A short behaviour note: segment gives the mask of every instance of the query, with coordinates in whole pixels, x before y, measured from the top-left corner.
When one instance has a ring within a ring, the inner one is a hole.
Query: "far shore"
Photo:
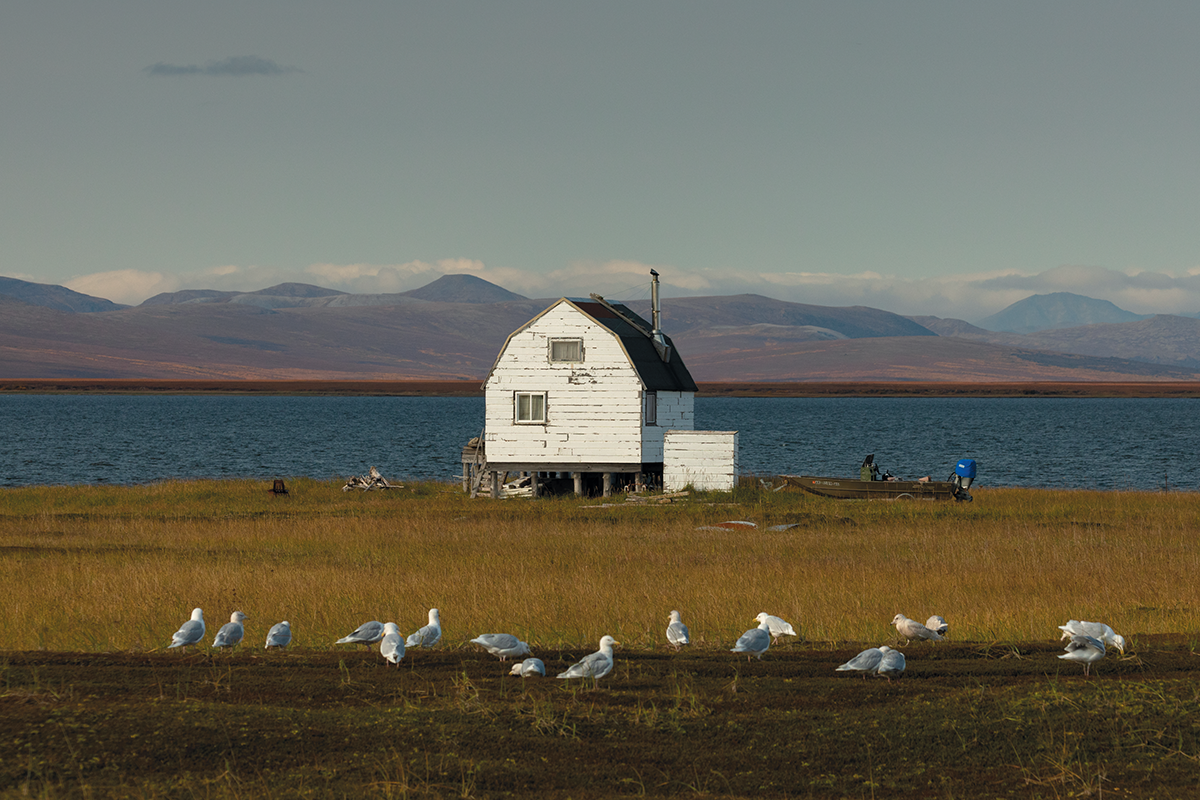
[[[766,398],[833,397],[1065,397],[1092,398],[1200,398],[1200,382],[972,382],[816,381],[812,382],[698,382],[698,397],[762,397]],[[483,397],[483,378],[468,380],[235,380],[32,379],[26,380],[0,379],[0,394],[83,394],[373,396]]]

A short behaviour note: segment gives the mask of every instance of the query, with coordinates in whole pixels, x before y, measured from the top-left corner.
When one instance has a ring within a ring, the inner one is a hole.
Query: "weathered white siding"
[[[736,485],[738,465],[738,431],[716,431],[666,430],[664,437],[664,490],[668,492],[678,491],[690,484],[697,490],[732,490]]]
[[[642,383],[616,336],[562,300],[510,338],[486,383],[486,451],[489,464],[553,464],[567,469],[571,465],[619,464],[638,465],[642,462]],[[546,396],[546,424],[515,423],[514,400],[515,392],[544,392]],[[549,341],[553,338],[582,338],[583,362],[550,362]]]
[[[692,430],[694,426],[694,394],[690,392],[678,392],[658,391],[657,396],[657,425],[647,425],[643,427],[643,440],[642,449],[644,462],[653,463],[663,462],[663,435],[665,431],[673,429],[680,430]]]

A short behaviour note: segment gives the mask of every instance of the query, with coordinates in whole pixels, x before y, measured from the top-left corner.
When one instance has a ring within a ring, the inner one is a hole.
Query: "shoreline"
[[[697,397],[813,398],[830,397],[952,397],[1165,398],[1200,398],[1200,382],[902,382],[822,382],[698,382]],[[11,379],[0,380],[0,394],[284,395],[351,396],[483,397],[482,380],[243,380],[235,380]]]

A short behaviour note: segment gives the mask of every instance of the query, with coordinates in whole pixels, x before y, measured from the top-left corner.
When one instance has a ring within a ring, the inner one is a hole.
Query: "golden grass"
[[[809,641],[888,642],[896,612],[920,619],[936,612],[946,617],[957,640],[1012,641],[1056,638],[1056,626],[1071,617],[1106,621],[1123,634],[1186,633],[1200,628],[1199,494],[977,489],[975,504],[847,502],[745,488],[668,506],[597,508],[597,500],[471,501],[450,485],[426,484],[390,492],[342,493],[337,483],[296,479],[287,497],[276,498],[256,482],[185,482],[136,487],[40,487],[0,491],[0,570],[7,588],[0,609],[0,650],[96,650],[161,649],[194,606],[203,607],[211,636],[235,609],[247,613],[247,644],[260,647],[268,627],[285,618],[293,624],[294,647],[324,648],[368,618],[396,622],[407,632],[424,624],[427,607],[441,608],[446,646],[458,646],[479,633],[507,630],[540,647],[589,644],[608,632],[630,647],[661,646],[669,610],[680,609],[698,646],[727,647],[764,610],[791,620]],[[728,518],[755,520],[758,530],[698,530]],[[788,531],[770,531],[767,526],[794,523]]]

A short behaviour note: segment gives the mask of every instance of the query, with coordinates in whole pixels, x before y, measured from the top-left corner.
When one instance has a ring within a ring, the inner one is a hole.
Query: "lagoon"
[[[390,480],[457,480],[460,448],[483,428],[483,398],[393,397],[62,395],[23,394],[0,397],[0,485],[79,484],[140,484],[170,479],[307,477],[346,478],[375,466]],[[1200,400],[1168,398],[696,398],[696,428],[739,431],[739,471],[764,476],[783,474],[856,475],[863,456],[873,452],[880,466],[903,478],[946,478],[959,458],[972,457],[980,464],[977,485],[1116,490],[1200,490],[1193,462],[1200,444]]]

